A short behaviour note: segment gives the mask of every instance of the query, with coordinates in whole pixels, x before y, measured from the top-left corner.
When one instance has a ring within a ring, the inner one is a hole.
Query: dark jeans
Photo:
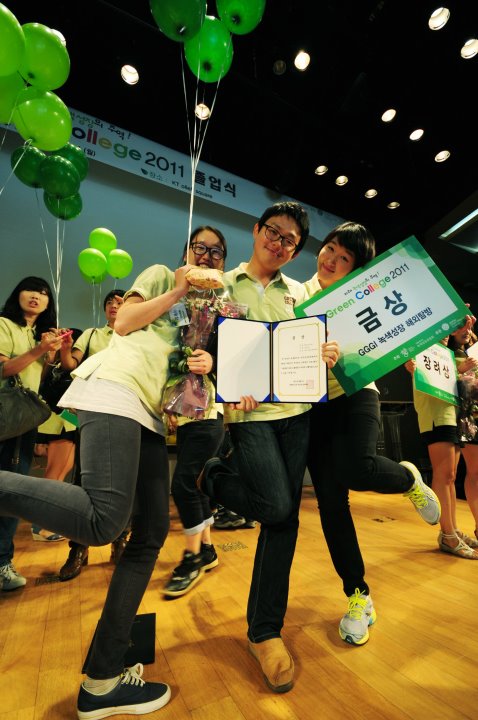
[[[177,427],[177,461],[172,481],[171,490],[183,527],[187,531],[201,532],[205,528],[204,521],[212,517],[209,499],[198,490],[196,481],[206,461],[217,454],[224,436],[223,418],[220,414],[217,419],[190,422]]]
[[[343,395],[328,402],[315,404],[310,412],[310,443],[308,457],[308,467],[316,493],[323,531],[335,569],[342,579],[345,595],[352,596],[356,587],[367,594],[370,590],[364,579],[365,569],[349,505],[349,489],[360,491],[372,491],[389,494],[406,492],[413,485],[413,479],[405,467],[387,458],[375,454],[380,430],[380,405],[377,391],[364,388],[349,397]]]
[[[26,477],[7,472],[0,472],[0,511],[31,521],[85,545],[104,545],[117,538],[132,516],[132,530],[129,542],[113,574],[86,671],[91,678],[104,679],[118,676],[124,670],[124,656],[129,644],[131,627],[169,528],[169,479],[167,450],[164,438],[127,418],[102,413],[79,411],[81,434],[81,457],[82,487],[44,478]]]
[[[233,454],[211,470],[215,491],[215,498],[219,503],[245,517],[256,519],[261,523],[247,608],[248,636],[251,641],[257,642],[280,636],[287,608],[290,571],[295,550],[299,523],[299,511],[308,443],[309,413],[280,420],[231,423],[229,428],[234,449]]]
[[[33,455],[33,451],[36,435],[36,428],[21,436],[18,456],[16,453],[17,438],[11,438],[0,443],[0,470],[7,470],[25,474],[29,473]],[[13,560],[14,552],[14,544],[13,540],[20,520],[16,517],[8,517],[0,516],[0,566],[6,565]]]

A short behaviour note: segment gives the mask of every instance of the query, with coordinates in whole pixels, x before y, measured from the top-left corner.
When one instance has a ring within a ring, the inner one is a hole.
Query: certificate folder
[[[241,396],[251,395],[259,402],[322,402],[327,400],[327,367],[321,356],[321,346],[326,338],[326,315],[318,315],[308,317],[272,322],[218,317],[217,381],[216,398],[218,402],[239,402]]]

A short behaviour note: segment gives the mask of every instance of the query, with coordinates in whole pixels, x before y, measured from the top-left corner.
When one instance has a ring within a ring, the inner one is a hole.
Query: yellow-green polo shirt
[[[34,328],[27,326],[20,326],[16,323],[4,317],[0,317],[0,354],[5,356],[11,359],[22,355],[35,347],[38,343],[35,338],[35,332]],[[44,361],[44,356],[40,356],[23,370],[19,374],[24,386],[38,393]],[[9,380],[4,378],[1,382],[2,386]]]
[[[71,375],[86,378],[96,371],[96,377],[113,381],[130,388],[156,417],[161,417],[160,404],[163,388],[168,376],[169,355],[178,349],[179,329],[171,322],[168,311],[148,325],[125,336],[121,336],[114,332],[110,342],[106,349],[91,356],[73,371]],[[140,274],[133,286],[125,295],[125,300],[133,293],[137,293],[146,301],[161,295],[175,287],[175,276],[173,271],[162,265],[153,265]]]
[[[82,333],[74,344],[73,349],[79,349],[84,355],[88,347],[88,356],[92,355],[105,349],[109,344],[114,330],[106,324],[105,326],[98,328],[89,328]]]
[[[252,320],[277,321],[295,318],[294,307],[308,299],[302,284],[286,276],[279,271],[265,288],[259,281],[247,272],[247,263],[241,263],[238,267],[225,273],[223,277],[225,288],[232,299],[239,303],[247,305],[247,318]],[[311,405],[307,403],[261,403],[256,410],[249,412],[232,410],[224,403],[224,419],[226,423],[253,421],[265,421],[281,419],[298,415],[310,409]]]
[[[417,391],[414,386],[413,391],[414,406],[416,411],[420,433],[432,431],[434,426],[439,426],[444,425],[453,426],[457,425],[455,406],[445,401],[423,392]]]

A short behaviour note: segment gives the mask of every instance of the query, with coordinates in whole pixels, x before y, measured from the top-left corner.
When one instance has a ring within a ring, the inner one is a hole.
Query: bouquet
[[[458,390],[461,402],[458,413],[458,427],[460,439],[465,442],[470,442],[474,439],[478,431],[477,419],[478,413],[478,377],[473,373],[462,375],[458,381]]]
[[[196,349],[206,350],[214,334],[216,318],[220,315],[226,317],[246,317],[247,307],[233,302],[224,295],[218,295],[212,290],[201,291],[192,289],[188,294],[185,300],[190,323],[181,329],[180,351],[170,354],[169,365],[170,376],[165,386],[162,399],[162,411],[168,415],[179,415],[198,420],[204,419],[208,407],[214,401],[214,385],[208,376],[200,375],[189,371],[187,361]]]

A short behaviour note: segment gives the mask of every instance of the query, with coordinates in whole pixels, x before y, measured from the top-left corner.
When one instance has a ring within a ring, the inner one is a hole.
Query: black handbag
[[[58,414],[62,412],[62,408],[58,408],[58,402],[70,385],[73,379],[71,375],[71,371],[63,369],[60,362],[58,362],[50,367],[40,384],[39,392],[40,396],[44,399],[54,413]],[[93,328],[88,341],[82,361],[82,362],[88,357],[91,338],[94,332]]]
[[[34,391],[24,387],[19,375],[9,378],[7,384],[0,388],[0,442],[14,437],[18,437],[42,424],[50,417],[51,409]]]

